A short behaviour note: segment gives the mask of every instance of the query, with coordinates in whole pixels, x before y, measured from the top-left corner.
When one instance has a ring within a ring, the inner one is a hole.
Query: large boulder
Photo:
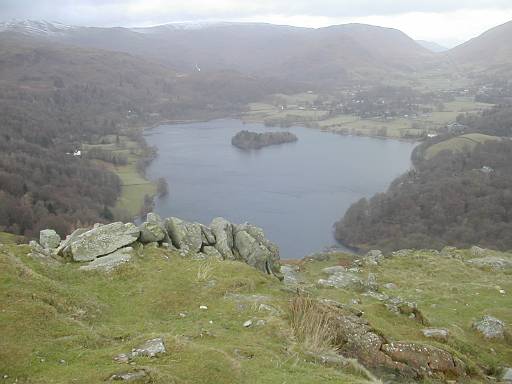
[[[277,246],[265,238],[263,230],[261,228],[248,224],[233,226],[234,232],[234,237],[235,253],[239,255],[241,260],[265,273],[271,274],[280,275],[279,250]]]
[[[50,229],[46,229],[41,231],[40,232],[40,240],[39,242],[43,248],[48,249],[55,249],[59,247],[61,240],[60,236],[59,236],[55,230]]]
[[[363,316],[354,314],[346,308],[339,308],[338,306],[320,303],[315,307],[315,311],[320,313],[324,312],[328,314],[327,318],[333,331],[333,345],[342,356],[357,359],[361,364],[370,369],[387,370],[397,373],[401,376],[415,380],[432,377],[442,379],[464,377],[466,369],[465,364],[447,351],[433,346],[415,343],[389,341],[380,331],[373,328]]]
[[[165,223],[157,214],[153,213],[148,213],[146,221],[139,226],[141,232],[140,241],[145,244],[156,242],[166,242],[169,240],[168,235],[166,228]]]
[[[216,241],[215,235],[213,233],[211,229],[203,225],[201,225],[203,245],[207,246],[211,246],[215,245]]]
[[[77,235],[73,234],[62,251],[64,255],[69,257],[78,262],[91,261],[99,257],[107,255],[121,248],[129,245],[135,242],[140,237],[140,230],[134,224],[130,223],[124,224],[120,222],[117,222],[101,226]]]
[[[358,276],[354,273],[345,271],[339,271],[329,275],[327,279],[319,279],[317,283],[318,287],[329,288],[337,288],[352,289],[361,290],[365,288],[365,284],[363,280]]]
[[[233,232],[233,226],[230,222],[223,218],[218,217],[213,219],[210,225],[210,228],[216,240],[215,247],[217,249],[224,259],[230,260],[234,260],[235,256],[233,252],[234,241]]]
[[[485,338],[490,340],[497,339],[504,339],[506,330],[504,322],[494,317],[486,315],[482,318],[478,320],[473,323],[473,328]]]
[[[196,253],[200,252],[203,242],[203,238],[202,225],[198,223],[193,223],[187,222],[175,217],[166,219],[166,228],[173,245],[177,248],[187,252]]]
[[[130,261],[132,257],[133,253],[133,247],[126,247],[118,250],[108,255],[98,258],[79,268],[81,270],[99,270],[109,272],[121,265]]]
[[[395,362],[402,363],[413,369],[418,377],[426,377],[451,378],[464,376],[466,368],[463,362],[448,352],[439,348],[429,345],[404,342],[394,342],[387,344],[383,344],[381,348],[383,352],[389,356]]]

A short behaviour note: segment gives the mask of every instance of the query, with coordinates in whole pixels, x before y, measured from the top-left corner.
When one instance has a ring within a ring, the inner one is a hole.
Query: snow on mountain
[[[13,20],[6,22],[0,22],[0,32],[9,31],[33,35],[42,35],[46,36],[57,35],[69,30],[76,28],[76,27],[71,26],[56,22],[50,22],[42,20],[38,21],[34,20]]]

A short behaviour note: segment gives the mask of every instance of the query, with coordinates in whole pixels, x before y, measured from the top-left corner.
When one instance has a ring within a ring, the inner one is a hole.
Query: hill
[[[436,144],[432,147],[434,156],[417,156],[414,169],[396,179],[385,193],[378,194],[369,199],[362,199],[350,207],[344,216],[336,225],[336,237],[345,244],[366,249],[376,248],[388,250],[403,248],[422,248],[427,247],[439,249],[447,245],[462,247],[477,244],[495,249],[506,250],[512,249],[511,235],[512,229],[510,224],[511,202],[508,196],[512,183],[512,142],[508,140],[485,140],[481,144],[467,142],[469,147],[473,146],[472,151],[440,150],[462,142],[460,138]],[[484,135],[475,137],[486,139]],[[463,142],[469,141],[466,136]]]
[[[438,154],[442,151],[460,152],[473,150],[478,144],[487,142],[488,141],[496,141],[501,139],[499,137],[486,135],[478,133],[467,134],[458,136],[438,143],[430,146],[426,149],[424,157],[427,160],[432,158]]]
[[[509,68],[512,64],[512,46],[509,44],[512,37],[512,21],[491,29],[476,37],[454,48],[447,52],[447,57],[454,61],[457,65],[495,71],[498,72]]]
[[[359,24],[351,24],[315,29],[254,23],[215,23],[196,26],[178,25],[173,24],[147,28],[118,28],[54,27],[38,22],[18,25],[5,25],[4,30],[22,31],[48,41],[61,42],[74,45],[126,52],[165,63],[179,71],[186,72],[232,70],[247,74],[304,82],[338,83],[353,80],[362,81],[368,76],[380,78],[391,73],[410,73],[425,66],[425,62],[432,58],[433,54],[419,45],[399,30]],[[41,31],[53,30],[53,33],[41,33]]]
[[[86,383],[120,380],[141,383],[274,383],[292,380],[297,383],[363,383],[460,380],[470,383],[484,382],[489,375],[499,378],[512,359],[508,324],[512,322],[510,294],[512,287],[507,270],[512,264],[511,255],[494,253],[478,248],[467,250],[446,249],[440,254],[434,251],[402,251],[386,255],[376,251],[364,257],[337,253],[319,254],[282,267],[284,282],[236,260],[226,260],[177,250],[165,244],[145,243],[135,241],[132,259],[107,271],[83,269],[83,263],[67,261],[36,246],[0,244],[0,323],[0,372],[5,382]],[[487,268],[482,260],[503,260],[505,267]],[[90,242],[93,236],[77,235]]]
[[[139,171],[145,167],[142,157],[151,154],[140,134],[140,127],[168,120],[212,118],[239,112],[248,102],[257,100],[286,86],[276,81],[271,82],[228,71],[179,75],[167,66],[125,53],[70,46],[28,35],[11,32],[1,32],[0,38],[0,110],[2,117],[0,124],[0,230],[31,237],[46,226],[55,225],[62,235],[81,223],[91,223],[112,218],[112,212],[123,186],[118,176],[111,171],[113,163],[132,161],[134,173],[137,160]],[[129,143],[133,148],[123,148],[123,157],[103,156],[95,159],[77,156],[87,147],[117,142],[121,145]]]

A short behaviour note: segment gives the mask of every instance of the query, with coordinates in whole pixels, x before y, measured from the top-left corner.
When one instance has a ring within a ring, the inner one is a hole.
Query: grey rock
[[[456,254],[457,248],[450,246],[446,246],[441,250],[440,255],[443,257],[453,258]]]
[[[80,267],[79,269],[88,271],[93,270],[101,270],[107,272],[111,271],[117,267],[121,265],[130,261],[132,257],[133,253],[133,248],[129,247],[125,247],[118,250],[106,256],[100,257],[92,261],[86,265]]]
[[[258,307],[258,311],[268,312],[271,316],[279,316],[281,313],[281,311],[273,306],[263,303],[261,303]]]
[[[280,271],[283,276],[283,281],[285,285],[291,286],[295,286],[303,283],[303,279],[300,277],[299,272],[299,267],[296,265],[290,265],[284,264],[286,265],[281,265],[280,270]]]
[[[271,243],[265,238],[261,229],[251,226],[243,226],[242,229],[237,228],[234,238],[234,242],[237,252],[243,261],[257,269],[265,273],[271,274],[275,274],[279,273],[279,252],[277,247]]]
[[[317,285],[321,287],[328,288],[344,288],[359,289],[363,289],[365,285],[362,279],[353,273],[349,272],[341,272],[330,275],[327,279],[322,279],[318,280]]]
[[[224,259],[233,260],[236,258],[232,251],[234,244],[233,231],[233,227],[231,223],[225,219],[220,217],[212,220],[210,226],[211,230],[215,237],[216,241],[215,247],[220,253]]]
[[[372,291],[377,291],[378,289],[378,285],[376,275],[373,273],[368,273],[367,282],[367,288]]]
[[[250,327],[253,325],[253,321],[252,320],[248,320],[243,323],[243,327],[249,328]]]
[[[421,330],[424,336],[428,338],[432,338],[439,341],[445,342],[447,341],[449,336],[449,332],[447,329],[441,328],[426,328]]]
[[[190,223],[174,217],[172,217],[166,220],[166,228],[173,244],[176,248],[193,253],[198,253],[203,245],[202,236],[201,224],[197,223]]]
[[[330,266],[332,267],[327,267],[322,269],[322,273],[329,275],[333,275],[333,274],[346,272],[347,270],[345,267],[341,266]]]
[[[503,369],[503,373],[501,379],[503,381],[507,383],[512,383],[512,368],[508,367],[507,367]]]
[[[64,250],[68,249],[68,246],[74,241],[82,234],[87,232],[88,230],[84,228],[78,228],[71,234],[66,237],[60,244],[56,251],[57,254],[64,256]]]
[[[164,343],[163,338],[156,338],[147,341],[142,345],[132,350],[131,355],[133,357],[142,356],[151,357],[155,357],[160,354],[166,353],[166,348]]]
[[[29,245],[31,249],[31,253],[35,256],[47,258],[51,256],[52,251],[51,250],[47,248],[43,248],[40,244],[33,240],[29,241]]]
[[[466,261],[467,264],[483,269],[490,269],[494,271],[503,270],[508,270],[512,269],[512,260],[501,257],[495,256],[485,256],[487,257],[471,259]]]
[[[65,255],[69,256],[75,261],[83,262],[84,261],[91,261],[101,256],[107,255],[121,248],[131,244],[139,238],[140,232],[138,228],[131,223],[124,224],[120,222],[116,222],[111,224],[106,225],[90,230],[75,237],[63,251]]]
[[[56,249],[60,245],[61,239],[57,232],[51,229],[46,229],[41,231],[40,232],[40,239],[39,241],[42,247],[48,249]]]
[[[505,335],[505,323],[497,318],[490,316],[485,316],[478,320],[473,323],[473,328],[483,336],[484,338],[492,340],[493,339],[504,339]]]
[[[397,285],[393,283],[387,283],[383,285],[383,287],[389,290],[394,290],[398,289]]]
[[[123,372],[116,374],[112,375],[109,380],[112,381],[116,381],[137,382],[144,382],[144,383],[148,382],[149,378],[148,374],[143,370],[139,370],[137,371]]]
[[[218,250],[213,246],[204,246],[203,248],[203,252],[206,256],[207,258],[211,258],[219,260],[223,260],[222,256]]]
[[[470,249],[470,254],[474,257],[484,257],[488,255],[489,253],[490,252],[486,249],[476,246],[472,246]]]
[[[364,259],[364,263],[367,265],[377,265],[381,263],[381,262],[384,258],[382,251],[378,250],[371,250],[365,255]]]
[[[201,225],[202,235],[203,245],[207,245],[206,246],[210,245],[214,245],[216,242],[215,236],[210,228],[207,227],[203,225]]]
[[[145,244],[147,243],[169,241],[169,237],[165,226],[165,222],[158,215],[154,213],[148,213],[146,221],[139,226],[141,232],[140,241]]]

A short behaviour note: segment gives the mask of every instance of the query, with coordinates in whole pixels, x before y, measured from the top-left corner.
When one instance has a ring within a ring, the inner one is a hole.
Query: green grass
[[[500,138],[483,134],[477,133],[473,133],[471,134],[467,134],[452,138],[433,145],[428,148],[425,153],[425,158],[430,159],[438,154],[442,151],[447,150],[454,152],[460,152],[464,150],[471,150],[475,148],[477,144],[489,141],[493,141],[500,140]]]
[[[359,274],[364,280],[370,273],[374,273],[380,286],[380,291],[391,296],[398,296],[408,301],[416,302],[420,310],[429,322],[429,326],[447,328],[451,335],[447,344],[438,343],[424,337],[420,330],[426,327],[404,316],[397,315],[387,310],[381,302],[362,293],[350,290],[317,288],[313,284],[310,289],[315,295],[332,299],[344,303],[350,303],[352,299],[358,299],[361,303],[354,306],[363,311],[374,327],[391,339],[431,343],[447,349],[461,358],[471,367],[485,368],[507,366],[512,360],[512,349],[509,341],[486,341],[471,328],[473,321],[485,315],[492,315],[502,320],[507,324],[512,324],[512,273],[485,271],[465,264],[462,259],[469,259],[469,251],[457,251],[461,259],[443,257],[430,251],[412,251],[407,255],[388,258],[379,266],[364,267]],[[326,276],[321,273],[322,268],[335,265],[347,265],[352,257],[342,254],[336,254],[326,261],[305,262],[301,266],[301,274],[311,284]],[[395,283],[399,289],[389,291],[381,286],[387,283]],[[499,292],[504,289],[505,294]]]
[[[288,316],[293,290],[288,290],[277,280],[239,262],[193,260],[162,249],[148,248],[131,262],[109,274],[79,271],[76,264],[53,265],[28,257],[28,246],[0,245],[0,375],[7,375],[6,383],[100,383],[116,372],[145,368],[154,383],[365,383],[364,377],[352,371],[345,371],[309,362],[303,354],[304,348],[294,336]],[[459,357],[476,373],[507,365],[512,361],[512,349],[506,341],[485,341],[471,329],[472,321],[484,315],[493,315],[512,325],[512,281],[510,273],[484,271],[464,264],[462,260],[469,257],[467,251],[458,251],[460,259],[443,257],[429,251],[413,251],[406,255],[388,258],[379,266],[363,267],[358,274],[365,279],[370,272],[376,275],[381,292],[415,302],[432,327],[446,327],[451,333],[448,343],[439,343],[423,337],[421,330],[424,326],[411,319],[388,311],[382,303],[360,291],[318,288],[315,283],[322,275],[321,269],[333,265],[349,266],[354,256],[334,253],[327,261],[300,262],[301,274],[310,283],[304,288],[314,297],[328,298],[348,304],[357,299],[360,304],[351,304],[361,310],[374,328],[391,340],[410,341],[438,345]],[[133,365],[115,363],[113,356],[124,353],[153,337],[163,337],[169,353],[156,358],[136,358]],[[265,325],[244,328],[242,324],[249,319],[266,321]],[[278,309],[278,315],[260,310],[259,303],[264,303]],[[388,281],[397,284],[397,290],[381,288]],[[206,304],[207,310],[199,309]]]
[[[0,232],[0,244],[15,244],[19,243],[23,241],[23,237],[9,233],[5,232]]]
[[[151,373],[152,383],[359,383],[366,382],[359,376],[307,362],[293,349],[294,342],[286,316],[271,316],[243,297],[260,294],[266,304],[285,309],[291,293],[284,292],[277,279],[269,277],[244,264],[236,262],[213,262],[208,278],[198,279],[198,273],[203,262],[186,259],[159,249],[146,251],[142,257],[110,274],[77,271],[77,265],[47,266],[26,256],[29,247],[1,246],[0,251],[0,325],[0,374],[9,376],[5,383],[100,383],[114,373],[142,367]],[[112,356],[126,352],[153,337],[164,337],[168,353],[158,358],[137,358],[134,366],[113,362]],[[245,328],[241,325],[248,319],[266,319],[266,325]],[[226,294],[240,294],[240,300],[227,299]],[[209,310],[200,310],[199,305],[207,305]]]
[[[146,179],[138,172],[136,167],[137,161],[143,154],[137,143],[126,136],[120,136],[120,140],[117,144],[114,137],[104,137],[106,144],[84,145],[83,148],[84,152],[93,148],[100,148],[104,150],[126,155],[128,162],[127,164],[118,166],[100,161],[96,161],[114,172],[120,177],[122,185],[121,194],[113,210],[114,216],[122,218],[138,216],[143,206],[144,197],[147,195],[152,196],[156,194],[156,185]]]
[[[415,117],[398,117],[391,119],[363,119],[353,115],[340,115],[329,117],[327,111],[317,110],[307,107],[299,110],[299,106],[315,101],[319,95],[304,93],[295,95],[275,95],[265,102],[249,104],[243,120],[249,122],[276,122],[290,120],[297,124],[303,124],[312,127],[344,134],[379,137],[400,138],[423,137],[428,133],[436,132],[447,125],[456,121],[457,116],[461,113],[476,113],[493,105],[490,104],[475,102],[473,97],[458,97],[453,101],[444,103],[444,110],[436,111]],[[283,110],[279,108],[279,101],[286,101],[288,107]],[[422,107],[436,107],[430,105],[426,105]]]

